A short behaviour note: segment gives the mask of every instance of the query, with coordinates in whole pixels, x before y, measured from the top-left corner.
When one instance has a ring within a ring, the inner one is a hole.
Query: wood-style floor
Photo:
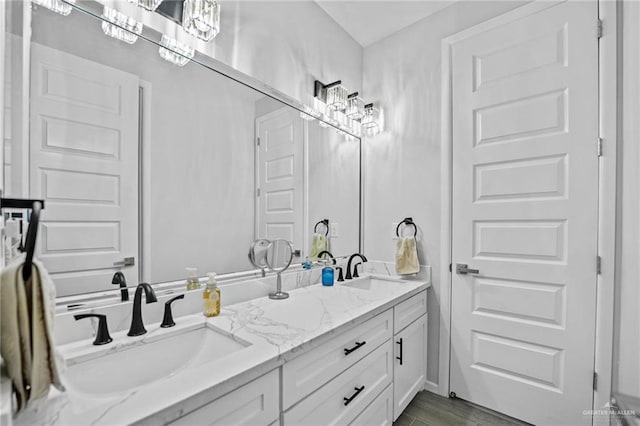
[[[394,426],[427,426],[456,425],[474,426],[513,425],[523,426],[528,424],[507,416],[459,399],[446,398],[424,390],[418,394],[394,423]]]

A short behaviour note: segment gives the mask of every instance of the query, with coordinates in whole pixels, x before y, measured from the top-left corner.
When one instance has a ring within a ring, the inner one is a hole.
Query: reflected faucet
[[[345,278],[347,280],[351,279],[354,277],[352,274],[352,270],[351,268],[352,262],[355,257],[359,257],[362,261],[362,263],[366,262],[368,261],[366,257],[362,254],[358,253],[354,253],[356,254],[351,255],[348,260],[346,273]],[[356,273],[355,277],[359,277]]]
[[[320,252],[316,256],[318,260],[322,260],[322,256],[324,255],[328,255],[331,259],[334,266],[335,265],[337,264],[335,257],[332,254],[332,253],[327,250],[324,250]]]
[[[132,320],[128,336],[138,336],[146,333],[147,331],[144,326],[141,311],[141,306],[142,292],[144,289],[146,302],[147,304],[157,302],[157,299],[154,291],[148,283],[141,283],[136,288],[133,304],[133,309]]]
[[[121,301],[128,301],[129,299],[129,294],[128,292],[126,279],[123,273],[119,271],[114,274],[114,275],[112,279],[112,284],[115,284],[113,285],[119,284],[121,295]]]

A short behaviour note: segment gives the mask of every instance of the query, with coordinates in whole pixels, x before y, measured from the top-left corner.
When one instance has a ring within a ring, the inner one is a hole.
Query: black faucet
[[[157,299],[154,291],[148,283],[142,283],[137,286],[135,293],[133,304],[133,311],[131,325],[127,336],[138,336],[146,333],[147,331],[144,326],[142,318],[141,307],[142,292],[144,289],[146,302],[147,304],[157,302]]]
[[[119,271],[114,274],[114,275],[112,279],[112,284],[117,285],[115,284],[119,284],[121,293],[121,301],[128,301],[129,299],[129,294],[128,292],[126,279],[123,273]]]
[[[320,261],[323,255],[327,255],[331,258],[333,265],[336,265],[337,263],[335,258],[332,254],[332,253],[327,250],[324,250],[319,253],[318,252],[317,259]]]
[[[180,299],[184,299],[184,294],[176,296],[165,302],[164,314],[163,319],[161,326],[163,328],[167,328],[175,326],[175,322],[173,319],[171,304],[175,301]]]
[[[352,273],[351,265],[354,258],[359,256],[363,263],[368,261],[366,257],[362,254],[358,253],[354,253],[356,254],[351,255],[348,260],[346,274],[344,279],[348,280],[353,278]],[[358,277],[357,273],[354,277]]]

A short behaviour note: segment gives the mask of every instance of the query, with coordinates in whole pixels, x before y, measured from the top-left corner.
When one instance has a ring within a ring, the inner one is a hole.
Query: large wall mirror
[[[42,7],[32,6],[29,25],[24,19],[22,2],[7,2],[5,77],[4,196],[45,199],[36,256],[49,269],[60,297],[118,289],[111,282],[115,271],[123,271],[130,287],[142,281],[157,283],[185,279],[185,267],[198,267],[198,274],[250,271],[253,267],[246,254],[254,238],[285,239],[292,242],[299,262],[309,255],[314,231],[329,233],[329,250],[337,257],[360,250],[360,140],[342,135],[325,123],[303,119],[299,110],[283,102],[275,92],[260,91],[212,69],[213,59],[198,52],[185,66],[177,66],[159,56],[160,32],[148,28],[132,45],[107,36],[96,13],[100,4],[80,1],[66,17]],[[31,38],[25,41],[24,25],[31,27]],[[315,224],[328,218],[329,230]]]

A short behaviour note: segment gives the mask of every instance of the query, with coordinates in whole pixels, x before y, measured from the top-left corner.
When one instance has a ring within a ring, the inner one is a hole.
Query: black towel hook
[[[404,219],[399,223],[398,224],[396,228],[396,236],[400,238],[400,233],[399,233],[401,225],[405,225],[407,226],[412,225],[414,228],[414,239],[417,235],[418,230],[416,225],[411,217],[409,217]]]
[[[329,232],[329,219],[323,219],[315,224],[314,229],[314,233],[317,233],[317,229],[318,225],[324,225],[325,227],[325,236],[328,236]]]
[[[31,278],[33,261],[37,236],[40,212],[44,207],[44,200],[17,199],[3,198],[0,201],[0,208],[8,208],[31,209],[31,213],[27,232],[26,243],[26,255],[22,273],[23,280],[26,281]]]

